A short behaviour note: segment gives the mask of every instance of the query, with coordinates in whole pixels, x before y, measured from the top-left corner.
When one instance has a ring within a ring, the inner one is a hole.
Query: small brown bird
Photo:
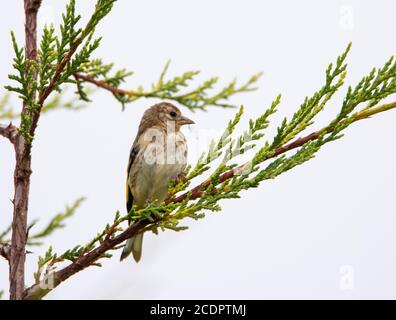
[[[130,152],[129,161],[127,171],[127,209],[129,213],[134,205],[137,210],[145,207],[148,203],[156,201],[159,204],[165,200],[170,182],[176,180],[183,172],[186,166],[187,160],[187,145],[186,140],[180,129],[183,125],[194,124],[192,120],[182,115],[179,109],[170,103],[163,102],[152,106],[146,110],[141,120],[138,131]],[[127,240],[120,259],[121,261],[131,253],[136,262],[140,261],[142,250],[143,232]]]

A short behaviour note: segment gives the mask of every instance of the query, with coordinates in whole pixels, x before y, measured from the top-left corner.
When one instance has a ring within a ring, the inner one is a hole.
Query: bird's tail
[[[121,261],[124,259],[132,252],[133,257],[136,262],[139,262],[142,254],[143,234],[144,233],[139,233],[133,237],[127,240],[127,241],[122,252],[120,259]]]

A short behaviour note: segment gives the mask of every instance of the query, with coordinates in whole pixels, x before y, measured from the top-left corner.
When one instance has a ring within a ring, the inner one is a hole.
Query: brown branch
[[[0,136],[2,136],[6,138],[12,143],[13,143],[17,140],[16,139],[18,132],[16,127],[11,123],[7,125],[0,124]]]
[[[52,78],[48,86],[44,90],[39,97],[38,102],[38,106],[39,106],[38,110],[34,114],[30,127],[29,133],[33,135],[37,127],[38,123],[43,107],[45,101],[48,97],[54,90],[57,84],[58,80],[67,64],[69,63],[72,57],[83,40],[81,38],[67,53],[63,58],[61,62],[57,65],[55,73]]]
[[[126,240],[142,231],[148,225],[159,221],[155,221],[141,220],[134,224],[126,230],[113,238],[106,236],[105,240],[96,248],[87,253],[84,253],[72,263],[60,270],[53,273],[53,279],[52,286],[48,286],[48,282],[43,285],[43,282],[36,284],[25,290],[23,299],[40,299],[47,294],[61,283],[75,274],[94,264],[108,251],[113,249]],[[295,141],[276,149],[274,153],[268,159],[278,156],[286,152],[302,146],[309,141],[316,140],[323,132],[331,132],[332,128],[326,127],[321,130],[312,133],[304,137],[296,139]],[[185,200],[188,195],[191,200],[196,199],[202,196],[206,188],[210,185],[210,181],[208,180],[184,194],[172,200],[167,200],[167,203],[177,203]],[[352,122],[368,118],[372,115],[392,109],[396,107],[396,102],[358,112]],[[227,172],[222,175],[217,183],[219,184],[233,177],[240,170],[245,166],[243,165],[235,169]],[[108,230],[115,230],[116,225],[114,225]]]
[[[117,88],[112,86],[104,81],[96,79],[88,75],[80,73],[75,73],[73,74],[76,80],[80,80],[82,81],[91,83],[101,88],[111,92],[112,94],[117,95],[124,95],[132,97],[133,96],[141,96],[138,92],[122,89]]]
[[[278,156],[289,151],[302,146],[306,143],[313,140],[317,139],[320,135],[320,131],[314,132],[302,138],[299,138],[292,142],[276,149],[264,161]],[[207,180],[188,191],[176,197],[177,198],[167,200],[166,203],[178,203],[183,201],[188,198],[190,200],[194,200],[203,196],[205,191],[211,184],[211,179],[207,179]],[[217,181],[217,185],[223,183],[223,182],[232,178],[240,172],[242,171],[245,166],[249,165],[249,163],[246,163],[221,174]],[[211,194],[216,193],[216,189],[211,189]]]
[[[7,260],[11,259],[10,258],[10,248],[11,248],[10,244],[6,243],[0,243],[0,256],[1,256]]]
[[[25,250],[27,239],[27,219],[31,169],[31,144],[26,142],[22,135],[18,133],[15,138],[14,143],[16,158],[16,163],[14,173],[14,184],[15,192],[13,201],[14,205],[12,228],[11,250],[10,254],[9,265],[10,299],[22,299],[25,286],[24,280],[25,266]],[[37,60],[37,15],[41,4],[41,0],[24,0],[25,20],[25,55],[28,60]],[[26,104],[23,104],[22,114],[27,115],[29,111]]]

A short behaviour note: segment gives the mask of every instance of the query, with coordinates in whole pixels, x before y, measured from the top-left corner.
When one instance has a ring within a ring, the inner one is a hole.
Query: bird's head
[[[177,131],[179,130],[181,126],[190,124],[194,124],[194,121],[193,121],[182,114],[180,110],[171,103],[163,102],[155,105],[146,110],[143,117],[142,122],[146,122],[146,126],[158,126],[162,127],[166,129],[169,124],[174,124]]]

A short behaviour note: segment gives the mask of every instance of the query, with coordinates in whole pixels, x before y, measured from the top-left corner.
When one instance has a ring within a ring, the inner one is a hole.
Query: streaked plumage
[[[133,205],[138,209],[144,208],[150,202],[156,201],[160,203],[164,201],[167,195],[168,186],[170,182],[175,180],[185,169],[187,157],[187,144],[184,136],[180,130],[181,126],[194,123],[193,121],[183,116],[178,108],[171,104],[163,102],[155,105],[145,111],[140,124],[137,135],[131,149],[127,171],[127,209],[129,213]],[[137,263],[141,257],[143,234],[139,234],[128,240],[121,255],[121,261],[131,253]]]

